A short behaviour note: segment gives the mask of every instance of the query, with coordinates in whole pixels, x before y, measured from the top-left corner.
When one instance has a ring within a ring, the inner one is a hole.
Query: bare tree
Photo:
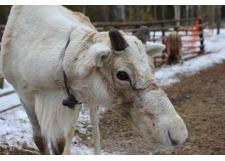
[[[82,13],[86,14],[86,6],[84,4],[82,7]]]
[[[212,30],[213,27],[214,22],[215,24],[215,6],[213,5],[209,6],[208,7],[208,13],[209,21],[209,25]]]
[[[157,20],[158,16],[157,18],[157,5],[154,5],[154,20]]]
[[[194,7],[195,6],[191,5],[189,7],[189,14],[190,18],[194,18]]]
[[[114,6],[114,17],[115,21],[124,21],[125,19],[125,6],[123,5],[118,5]]]
[[[201,15],[201,5],[198,5],[197,8],[197,16],[200,17]]]
[[[189,19],[189,5],[186,5],[185,8],[185,18],[188,19]],[[189,24],[188,20],[186,25],[190,25]]]
[[[189,5],[186,5],[186,16],[185,14],[187,20],[189,17]]]
[[[109,7],[107,5],[103,5],[101,6],[102,14],[101,15],[102,21],[109,21]]]
[[[128,17],[129,21],[132,21],[133,19],[133,12],[134,14],[133,6],[129,5],[128,10]]]
[[[180,6],[179,5],[175,5],[174,8],[175,13],[174,11],[175,15],[174,13],[175,19],[176,20],[180,20],[180,15],[181,17],[180,10]],[[180,23],[178,22],[175,24],[178,26],[180,26]]]
[[[222,7],[220,6],[215,6],[216,10],[216,20],[217,32],[218,36],[220,34],[220,30],[221,20],[221,11]]]
[[[144,14],[144,6],[142,5],[140,6],[138,6],[138,10],[139,14],[138,13],[139,17],[139,20],[143,20]]]
[[[162,7],[162,18],[163,20],[166,19],[165,14],[166,10],[166,6],[164,4]]]

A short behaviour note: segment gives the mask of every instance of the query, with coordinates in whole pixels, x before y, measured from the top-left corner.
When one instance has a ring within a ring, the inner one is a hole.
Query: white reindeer
[[[108,32],[98,32],[84,15],[79,14],[75,14],[61,6],[13,6],[3,35],[1,55],[1,63],[4,77],[12,84],[18,94],[30,120],[33,128],[33,135],[34,141],[42,154],[49,154],[48,142],[51,144],[51,149],[53,154],[69,154],[71,141],[73,134],[73,129],[72,125],[76,122],[80,111],[80,105],[76,102],[82,102],[89,109],[93,128],[94,146],[95,154],[100,154],[100,136],[98,124],[98,105],[113,108],[117,112],[129,116],[129,118],[145,137],[150,144],[162,145],[164,147],[170,147],[184,142],[188,135],[186,127],[182,119],[176,112],[173,106],[165,94],[156,84],[154,78],[150,55],[155,53],[160,52],[164,49],[164,45],[153,43],[140,41],[136,36],[128,35],[115,29]]]

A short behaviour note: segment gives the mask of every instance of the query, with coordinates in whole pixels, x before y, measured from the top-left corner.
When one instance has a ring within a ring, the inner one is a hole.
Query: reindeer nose
[[[171,136],[170,132],[168,130],[168,136],[170,140],[172,146],[175,146],[179,144],[179,141],[174,140]]]

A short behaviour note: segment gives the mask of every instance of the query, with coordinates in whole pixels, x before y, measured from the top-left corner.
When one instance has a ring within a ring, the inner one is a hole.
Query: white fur
[[[82,60],[77,62],[75,65],[75,71],[77,71],[78,72],[73,74],[78,76],[76,77],[82,78],[86,77],[89,73],[89,70],[85,70],[88,68],[93,68],[93,66],[100,67],[104,66],[103,65],[103,61],[102,61],[104,57],[107,59],[110,55],[111,50],[110,49],[109,47],[100,43],[95,43],[97,44],[92,45],[88,51],[88,52],[83,55],[82,56]],[[67,55],[69,55],[68,53]],[[104,60],[106,61],[108,60]],[[66,66],[65,68],[67,68]]]
[[[70,123],[74,123],[77,121],[80,108],[78,104],[75,109],[76,110],[70,109],[62,105],[62,100],[66,98],[65,92],[63,91],[51,90],[53,91],[41,91],[35,94],[35,111],[37,115],[39,121],[40,127],[41,125],[43,135],[54,141],[58,136],[60,134],[64,135],[67,134],[68,129],[72,128],[72,124]]]
[[[146,49],[147,53],[151,56],[153,56],[160,53],[165,49],[165,45],[164,45],[160,43],[146,42]]]
[[[63,100],[67,97],[63,88],[62,65],[64,52],[64,48],[72,32],[77,32],[75,41],[79,42],[88,32],[95,32],[95,30],[82,23],[68,10],[60,6],[13,6],[6,27],[2,43],[1,57],[2,61],[1,63],[4,76],[14,87],[22,100],[32,109],[35,104],[35,110],[41,129],[41,133],[46,137],[54,142],[60,135],[66,136],[77,118],[79,113],[79,107],[75,110],[71,110],[66,107],[61,105]]]

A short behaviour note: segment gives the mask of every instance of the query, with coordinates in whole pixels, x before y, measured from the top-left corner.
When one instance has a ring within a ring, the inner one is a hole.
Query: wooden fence
[[[99,31],[106,31],[113,27],[115,27],[122,30],[128,31],[132,31],[141,26],[143,26],[143,25],[148,27],[155,31],[159,31],[163,29],[167,29],[178,25],[178,24],[182,26],[191,26],[189,25],[193,24],[191,23],[197,19],[181,19],[179,20],[169,20],[155,21],[145,22],[147,21],[131,22],[95,22],[94,25]]]
[[[202,19],[198,18],[200,19],[191,19],[169,20],[158,21],[144,22],[98,22],[94,23],[95,27],[100,31],[107,31],[111,29],[112,28],[117,28],[125,31],[126,32],[135,32],[137,28],[141,26],[145,26],[149,27],[151,38],[150,36],[151,41],[155,42],[155,41],[164,43],[165,37],[170,33],[172,28],[177,28],[179,32],[179,34],[182,38],[182,43],[184,44],[182,50],[182,55],[183,59],[190,58],[204,53],[205,46],[204,45],[204,34],[203,32],[204,28],[208,25],[205,21],[203,24]],[[163,64],[165,61],[165,55],[161,55],[153,58],[156,66]],[[0,31],[4,31],[4,25],[0,25]],[[1,32],[0,34],[0,41],[1,39]]]
[[[0,41],[1,43],[1,39],[3,34],[4,28],[5,26],[4,25],[0,25]]]
[[[7,107],[0,107],[0,114],[1,114],[14,109],[19,107],[22,105],[19,103],[8,103],[11,104]],[[1,90],[0,96],[1,100],[3,98],[4,99],[8,97],[10,97],[14,95],[15,95],[15,90],[13,89],[8,89],[10,90],[3,89],[6,91],[2,92]]]
[[[170,20],[157,21],[145,22],[99,22],[94,23],[94,24],[99,31],[106,31],[111,29],[112,28],[117,28],[125,31],[126,32],[134,32],[141,26],[147,26],[150,30],[150,37],[151,41],[156,42],[160,42],[164,43],[164,41],[166,37],[174,28],[178,29],[179,35],[181,36],[182,40],[182,44],[184,44],[182,50],[182,56],[183,60],[191,58],[199,55],[205,53],[204,38],[204,34],[203,29],[209,24],[206,22],[203,23],[201,18],[197,18],[199,19],[192,19]],[[161,55],[155,56],[154,59],[154,64],[157,66],[164,64],[166,61],[165,52]]]

